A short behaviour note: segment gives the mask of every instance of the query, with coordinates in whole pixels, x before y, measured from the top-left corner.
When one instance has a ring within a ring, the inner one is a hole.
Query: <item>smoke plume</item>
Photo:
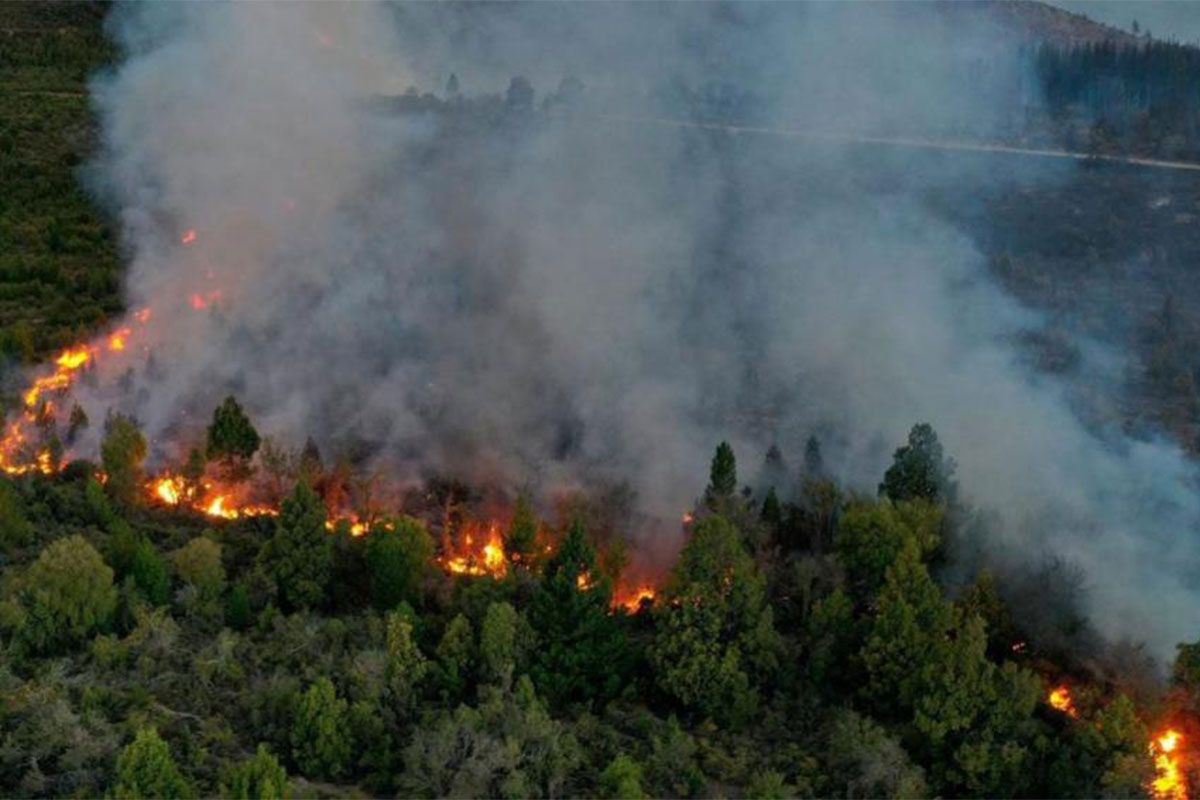
[[[550,487],[628,481],[649,524],[634,533],[651,549],[675,538],[678,515],[699,492],[714,443],[733,441],[747,473],[772,441],[798,455],[807,436],[822,431],[830,466],[842,480],[870,492],[912,423],[929,420],[956,461],[965,499],[1000,516],[982,549],[1035,560],[1055,553],[1082,567],[1089,580],[1090,611],[1103,634],[1145,639],[1159,655],[1197,634],[1194,466],[1168,443],[1129,440],[1084,427],[1055,383],[1027,373],[1012,343],[1039,320],[993,284],[972,241],[925,208],[922,191],[998,179],[1006,165],[862,148],[837,134],[987,137],[1000,131],[1032,91],[1015,49],[981,12],[969,25],[912,5],[520,4],[236,4],[133,4],[109,20],[125,58],[93,84],[105,145],[89,176],[119,217],[128,254],[128,307],[152,309],[134,354],[101,365],[81,396],[94,420],[110,408],[135,414],[150,438],[155,459],[177,459],[223,396],[235,392],[263,432],[296,444],[308,437],[403,480],[437,470],[512,486]],[[674,126],[684,98],[748,112],[757,125],[801,127],[832,138],[768,137]],[[439,112],[396,111],[408,86],[441,95],[452,72],[462,88]],[[531,104],[506,86],[516,73],[527,76],[538,95]],[[565,100],[568,74],[583,82],[583,100]]]

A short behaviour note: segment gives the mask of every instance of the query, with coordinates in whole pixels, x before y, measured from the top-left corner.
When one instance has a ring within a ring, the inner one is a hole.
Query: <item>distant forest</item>
[[[1127,153],[1165,158],[1194,160],[1200,157],[1200,142],[1197,137],[1200,108],[1200,49],[1168,42],[1148,41],[1137,46],[1122,46],[1111,42],[1080,45],[1068,48],[1042,46],[1034,56],[1036,73],[1047,112],[1065,136],[1068,145],[1106,153]]]

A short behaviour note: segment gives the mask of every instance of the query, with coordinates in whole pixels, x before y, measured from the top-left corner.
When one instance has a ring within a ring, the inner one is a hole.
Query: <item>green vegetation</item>
[[[799,455],[772,448],[765,460],[771,486],[742,489],[733,448],[720,442],[678,560],[665,570],[656,602],[633,614],[613,609],[625,542],[577,505],[541,520],[529,495],[520,495],[503,542],[511,565],[502,577],[447,575],[435,565],[454,529],[474,512],[465,486],[435,481],[415,492],[411,516],[377,519],[366,537],[325,523],[334,481],[311,442],[298,458],[263,441],[233,397],[216,411],[205,449],[192,451],[183,477],[198,486],[208,457],[233,480],[246,477],[254,463],[288,495],[280,515],[214,522],[182,510],[147,507],[141,500],[146,443],[134,420],[116,414],[107,420],[101,454],[104,484],[85,463],[52,478],[34,474],[0,482],[0,793],[5,796],[232,797],[346,796],[697,797],[1140,796],[1152,772],[1146,724],[1168,711],[1200,709],[1200,643],[1180,645],[1169,696],[1159,697],[1042,642],[1008,608],[1014,584],[989,572],[943,580],[943,557],[973,517],[954,491],[954,465],[929,424],[915,425],[870,497],[832,482],[814,436]],[[75,340],[119,311],[117,259],[111,233],[78,190],[77,167],[95,143],[83,88],[89,71],[111,59],[95,5],[0,5],[0,303],[0,351],[25,361]],[[1164,307],[1155,372],[1172,387],[1190,375],[1185,342]],[[1052,710],[1041,698],[1065,674],[1077,691],[1077,717]],[[533,105],[532,85],[514,79],[504,103],[519,110]],[[88,422],[72,413],[74,432]]]
[[[0,792],[25,795],[204,796],[256,797],[377,795],[546,797],[579,796],[1136,796],[1153,773],[1146,722],[1161,719],[1163,705],[1138,705],[1146,690],[1089,673],[1089,667],[1041,644],[1007,608],[1007,581],[985,572],[954,599],[936,581],[937,563],[970,510],[918,491],[906,499],[854,495],[810,474],[775,495],[780,523],[761,518],[766,491],[708,492],[653,605],[636,613],[613,612],[618,539],[597,536],[582,503],[567,504],[559,521],[539,519],[527,500],[519,524],[544,533],[552,552],[500,576],[455,576],[435,568],[438,549],[428,531],[445,512],[436,491],[408,517],[378,519],[375,532],[354,537],[344,525],[326,529],[323,496],[301,480],[276,516],[219,522],[137,501],[114,507],[85,469],[0,482],[5,514],[28,528],[3,542],[0,620],[6,749],[0,749]],[[920,424],[897,453],[889,475],[949,474],[931,427]],[[1200,707],[1194,643],[1181,646],[1168,707]],[[1070,674],[1078,716],[1067,716],[1042,701],[1064,671]],[[732,450],[723,445],[713,463],[732,464]],[[723,514],[707,509],[718,496]]]
[[[105,7],[97,3],[16,3],[0,3],[0,186],[5,188],[0,194],[0,353],[26,362],[77,341],[123,310],[119,293],[121,273],[113,226],[102,218],[86,196],[79,179],[81,167],[97,146],[95,125],[90,113],[87,82],[92,72],[113,60],[113,48],[100,29]]]

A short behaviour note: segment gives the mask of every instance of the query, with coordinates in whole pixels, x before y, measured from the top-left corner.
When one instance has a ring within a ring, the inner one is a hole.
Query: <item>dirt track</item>
[[[1044,158],[1067,159],[1081,161],[1104,162],[1161,169],[1200,171],[1200,163],[1114,155],[1092,154],[1063,150],[1027,148],[999,144],[901,137],[883,137],[796,129],[701,122],[646,116],[611,114],[593,114],[581,115],[571,114],[572,117],[586,117],[639,124],[652,124],[673,127],[719,130],[737,134],[759,135],[886,146],[964,152],[999,153]]]

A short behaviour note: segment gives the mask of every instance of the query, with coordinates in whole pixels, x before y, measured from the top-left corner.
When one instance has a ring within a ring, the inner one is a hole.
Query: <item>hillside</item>
[[[1002,2],[809,7],[772,4],[502,4],[264,3],[121,5],[108,43],[104,4],[0,4],[0,348],[8,368],[0,453],[0,797],[521,798],[1127,797],[1185,800],[1200,783],[1200,512],[1195,455],[1200,452],[1200,172],[1093,158],[1098,152],[1200,152],[1188,106],[1191,51],[1159,49],[1050,5]],[[1068,132],[1089,146],[1064,159],[998,145],[1034,128],[1057,148]],[[752,127],[772,113],[848,136]],[[592,92],[578,62],[633,81]],[[107,188],[103,211],[88,199],[93,180]],[[541,74],[498,72],[498,63],[537,66]]]
[[[977,12],[982,11],[1031,45],[1048,45],[1064,47],[1103,43],[1124,46],[1137,44],[1141,39],[1126,32],[1095,21],[1083,15],[1070,12],[1042,2],[1027,2],[1023,0],[988,0],[978,3],[956,3],[950,0],[944,4],[946,13],[953,15],[970,13],[969,7],[978,6]]]
[[[77,340],[84,332],[93,330],[122,308],[119,292],[121,268],[112,227],[106,223],[83,189],[80,168],[95,145],[96,129],[90,113],[87,86],[88,75],[112,59],[113,52],[100,27],[106,7],[97,3],[30,3],[0,3],[0,183],[5,189],[0,195],[0,352],[27,362]]]

